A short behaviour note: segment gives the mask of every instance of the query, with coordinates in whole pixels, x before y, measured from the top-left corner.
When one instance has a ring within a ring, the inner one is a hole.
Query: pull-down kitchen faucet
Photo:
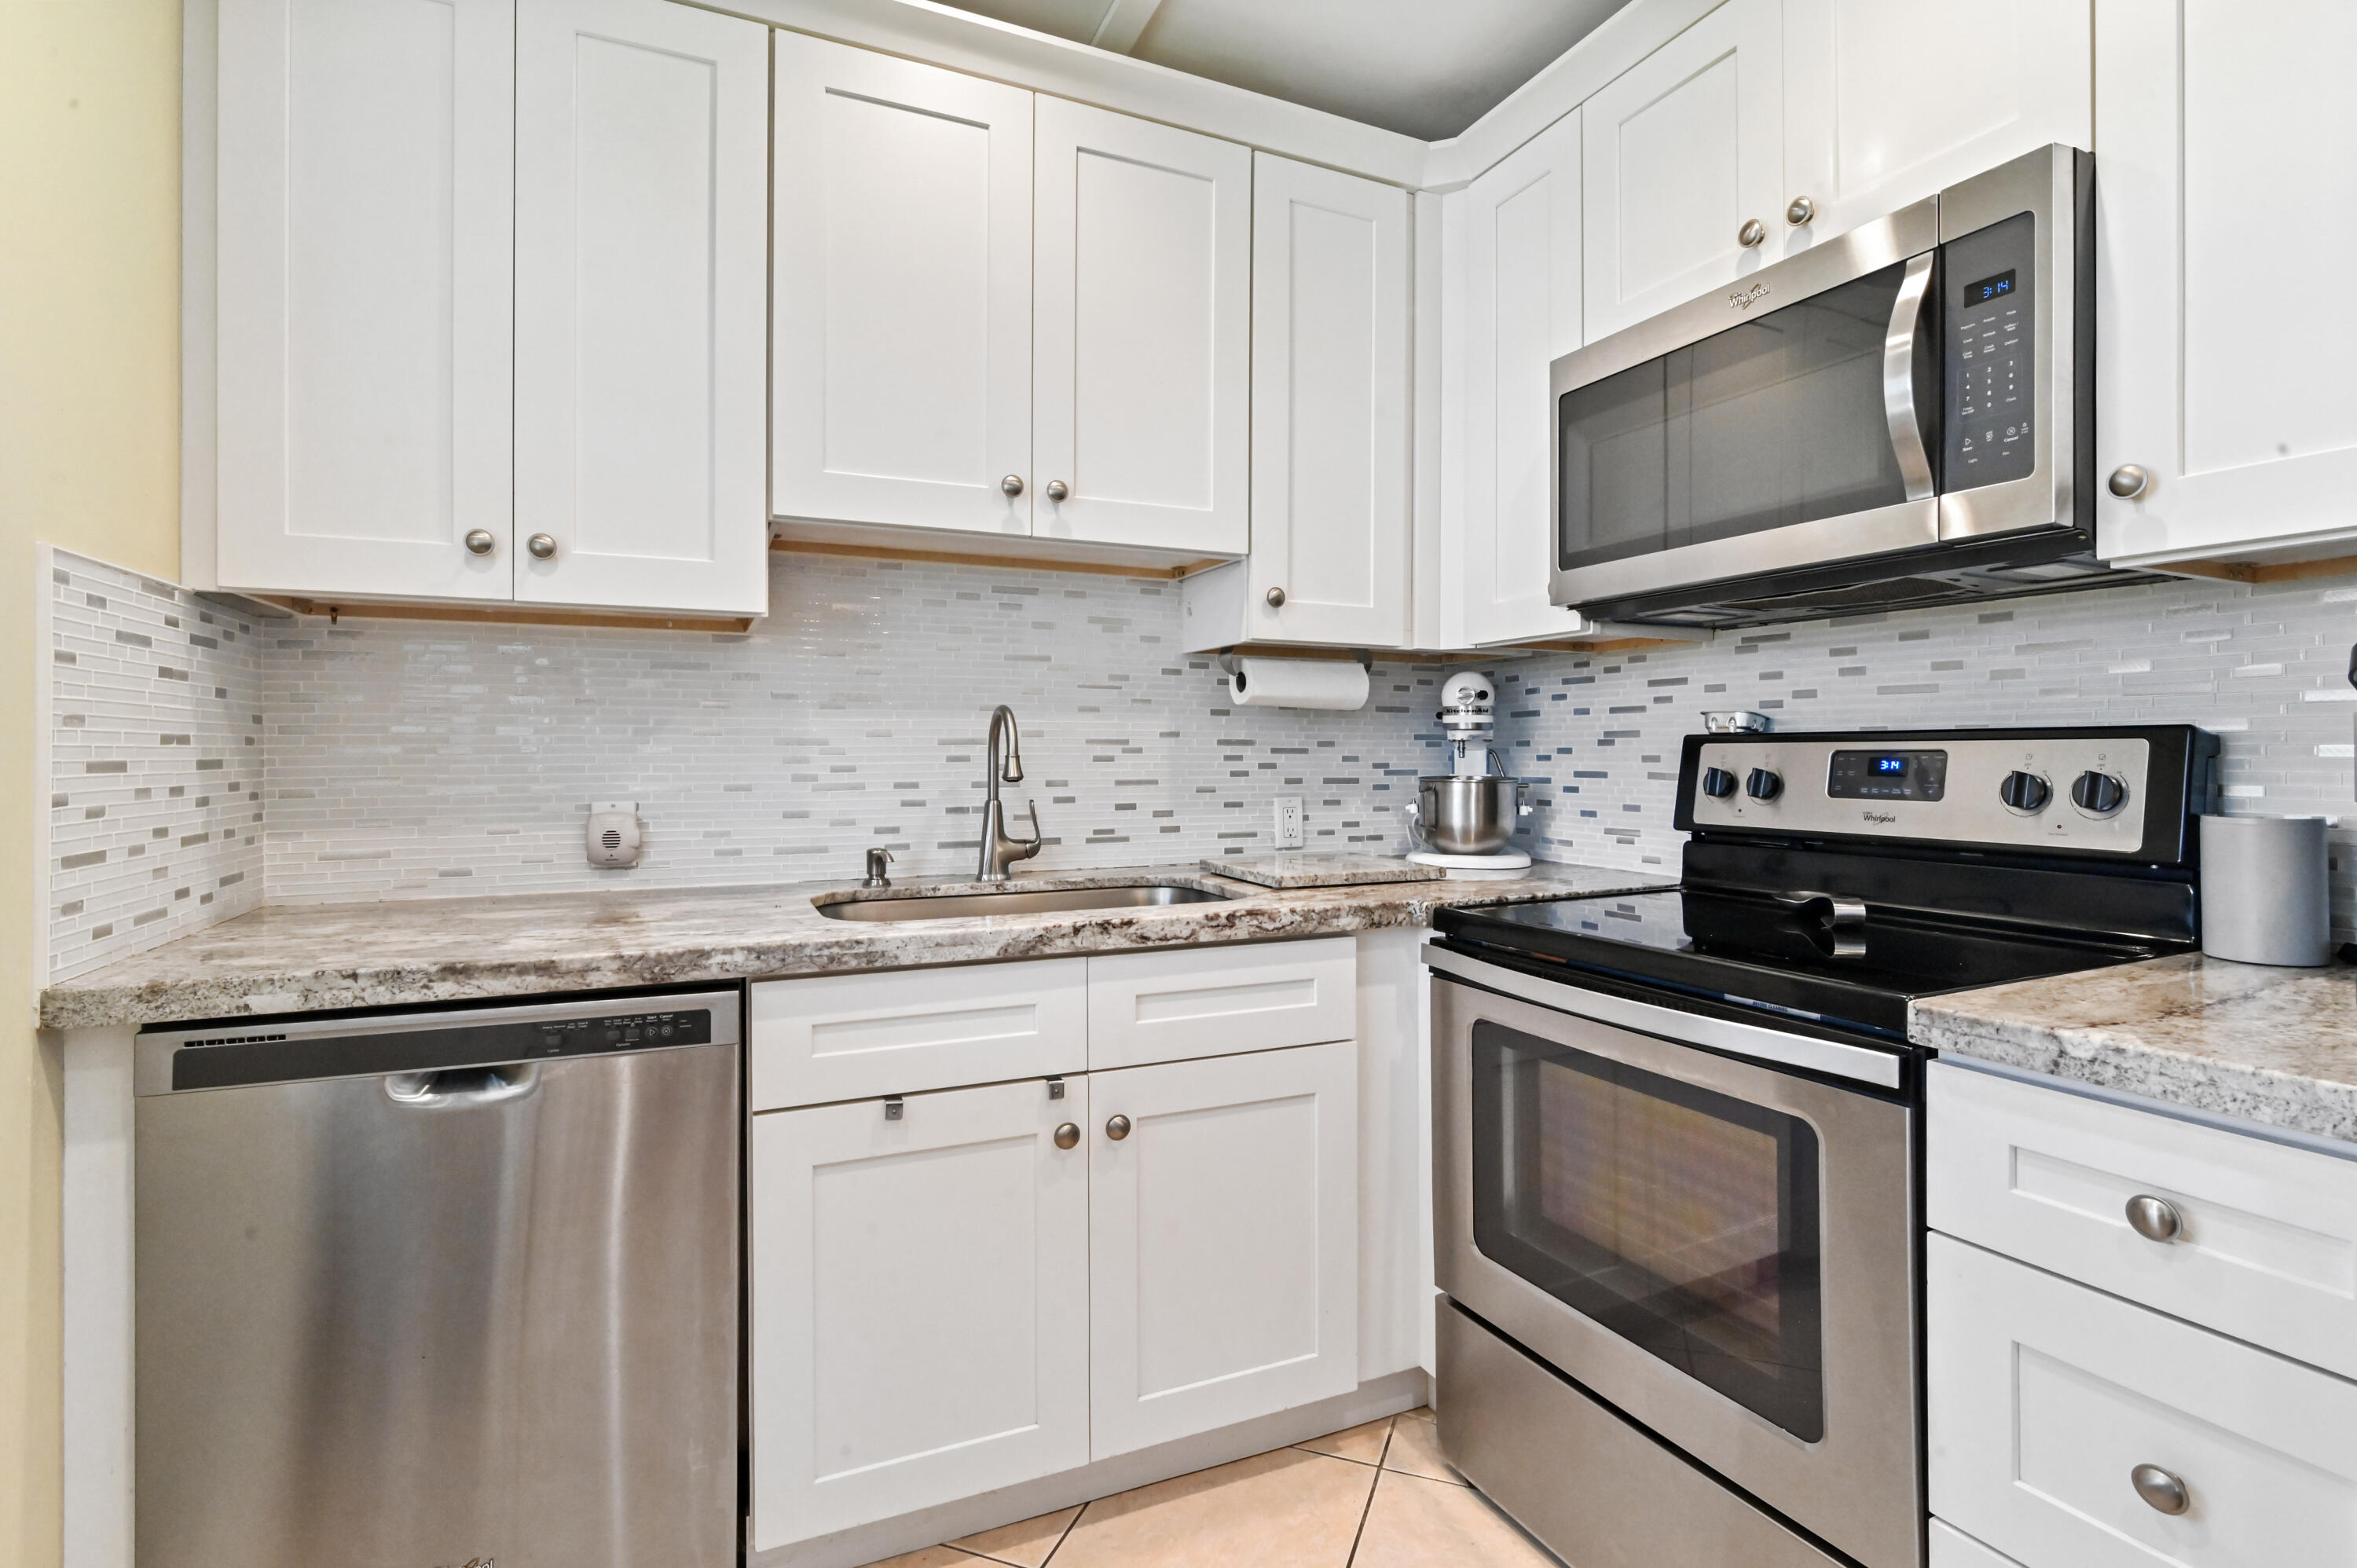
[[[981,829],[978,881],[999,882],[1010,880],[1009,864],[1037,855],[1043,844],[1034,801],[1027,800],[1032,832],[1028,840],[1006,836],[998,784],[1021,782],[1023,779],[1016,717],[1008,706],[1000,703],[992,713],[986,740],[985,814]],[[1002,735],[1005,741],[1005,755],[1001,756]]]

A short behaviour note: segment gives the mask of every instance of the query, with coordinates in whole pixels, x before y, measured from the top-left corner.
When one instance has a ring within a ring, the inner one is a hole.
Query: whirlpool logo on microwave
[[[1763,284],[1755,283],[1746,289],[1732,291],[1727,296],[1731,306],[1747,311],[1750,306],[1767,296],[1770,290]]]

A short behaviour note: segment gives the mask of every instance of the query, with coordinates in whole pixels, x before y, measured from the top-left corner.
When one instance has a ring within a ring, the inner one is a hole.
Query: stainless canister
[[[2204,954],[2231,961],[2283,966],[2317,967],[2331,961],[2327,820],[2320,817],[2205,816],[2200,819],[2201,935]]]
[[[1468,777],[1448,775],[1419,778],[1416,817],[1417,834],[1430,849],[1443,854],[1472,855],[1495,854],[1508,849],[1517,822],[1522,780],[1509,777]]]

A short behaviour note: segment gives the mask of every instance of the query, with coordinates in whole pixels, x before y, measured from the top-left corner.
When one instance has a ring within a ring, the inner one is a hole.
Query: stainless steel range
[[[2187,950],[2199,936],[2193,817],[2212,807],[2216,738],[2188,727],[1690,736],[1684,744],[1676,820],[1690,833],[1677,890],[1439,913],[1426,956],[1432,973],[1439,1432],[1447,1455],[1476,1485],[1577,1568],[1663,1564],[1918,1568],[1925,1555],[1920,1279],[1921,1053],[1905,1039],[1910,999]]]

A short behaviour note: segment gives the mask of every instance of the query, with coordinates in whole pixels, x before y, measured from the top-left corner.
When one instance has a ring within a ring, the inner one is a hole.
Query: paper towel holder
[[[1245,658],[1279,658],[1333,659],[1338,653],[1354,660],[1371,674],[1374,660],[1372,652],[1366,650],[1345,650],[1286,647],[1280,645],[1255,645],[1239,646],[1217,655],[1218,667],[1231,678],[1235,674],[1240,660]]]

